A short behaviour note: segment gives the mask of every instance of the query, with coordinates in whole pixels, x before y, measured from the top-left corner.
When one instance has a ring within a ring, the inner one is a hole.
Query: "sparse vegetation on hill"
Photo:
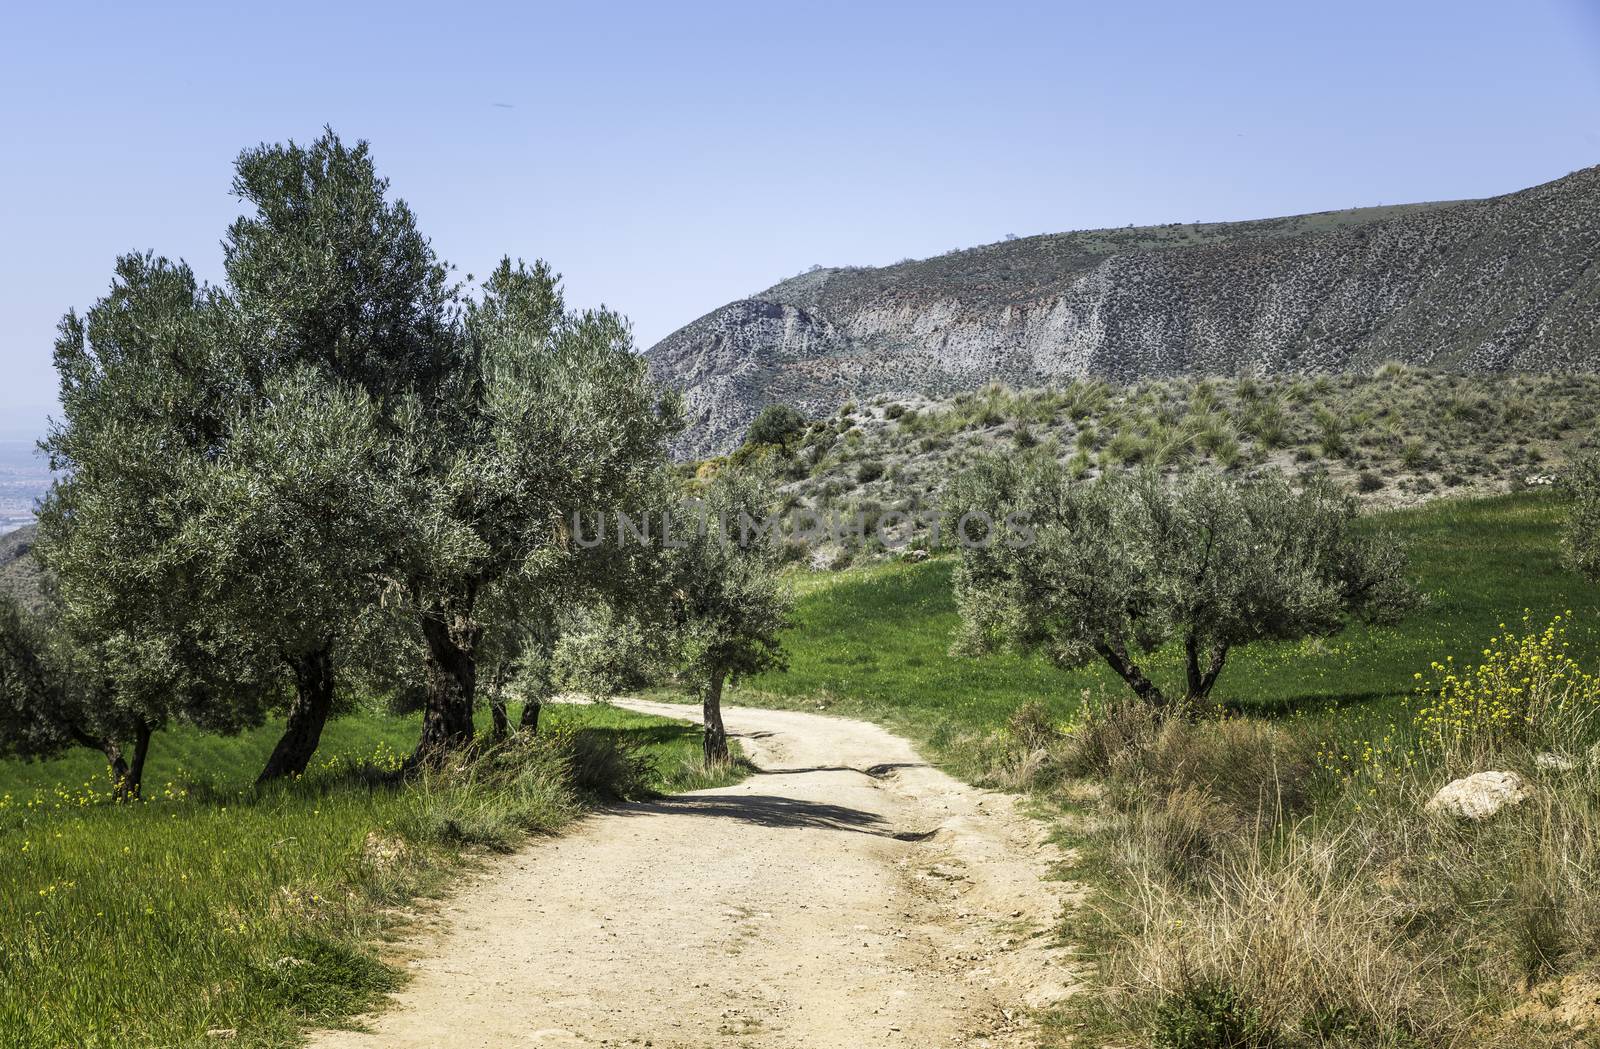
[[[760,450],[782,481],[787,507],[864,516],[870,532],[888,514],[884,532],[893,547],[926,543],[928,532],[917,516],[939,508],[952,479],[986,454],[1014,455],[1020,451],[1049,455],[1077,479],[1154,468],[1171,477],[1197,469],[1237,477],[1278,470],[1298,484],[1321,478],[1354,492],[1368,509],[1416,505],[1438,497],[1523,491],[1557,484],[1565,465],[1592,448],[1600,403],[1600,379],[1593,375],[1467,377],[1387,365],[1369,375],[1227,379],[1159,379],[1123,386],[1092,380],[1018,391],[997,383],[943,400],[875,398],[814,421],[785,449]]]

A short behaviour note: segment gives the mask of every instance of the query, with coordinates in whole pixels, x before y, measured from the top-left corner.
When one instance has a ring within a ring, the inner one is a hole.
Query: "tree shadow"
[[[1217,705],[1230,714],[1272,718],[1287,717],[1299,714],[1323,713],[1391,698],[1396,694],[1392,691],[1371,690],[1362,692],[1322,692],[1254,699],[1225,699],[1217,701]]]
[[[878,815],[847,806],[768,795],[687,795],[673,796],[630,804],[613,810],[622,815],[686,815],[733,819],[759,826],[783,829],[811,829],[834,830],[893,838],[894,829]]]
[[[924,762],[900,762],[898,763],[881,763],[863,769],[851,766],[835,765],[820,765],[800,767],[774,768],[757,768],[756,775],[793,775],[823,772],[851,772],[877,779],[885,778],[902,769],[911,768],[927,768],[932,766]]]

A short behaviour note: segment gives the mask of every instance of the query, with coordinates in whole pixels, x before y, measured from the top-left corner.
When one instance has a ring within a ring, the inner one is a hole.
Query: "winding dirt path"
[[[873,1046],[1026,1046],[1033,1043],[1027,1012],[1070,994],[1077,977],[1069,951],[1053,946],[1053,929],[1075,890],[1049,874],[1062,857],[1010,796],[974,789],[923,763],[908,742],[868,723],[798,712],[727,708],[724,719],[760,771],[739,785],[607,809],[561,837],[538,842],[490,867],[456,894],[414,948],[414,977],[365,1033],[327,1032],[312,1041],[317,1049],[456,1049],[521,1046],[653,1046],[662,1049],[860,1049]],[[620,700],[629,709],[684,719],[690,707]]]

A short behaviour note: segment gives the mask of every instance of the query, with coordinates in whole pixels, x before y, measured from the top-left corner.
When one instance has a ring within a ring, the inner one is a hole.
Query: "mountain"
[[[0,599],[11,598],[30,608],[37,608],[42,601],[43,571],[32,551],[37,535],[37,525],[28,525],[0,536]]]
[[[1019,386],[1046,385],[1085,375],[1120,380],[1183,374],[1257,375],[1368,370],[1387,360],[1466,373],[1593,371],[1600,363],[1600,166],[1531,189],[1482,200],[1390,206],[1241,222],[1098,230],[1014,239],[893,266],[816,269],[713,311],[670,335],[647,352],[653,375],[685,390],[691,425],[677,451],[693,456],[730,450],[762,406],[782,401],[817,417],[849,400],[877,394],[943,396],[997,379]]]

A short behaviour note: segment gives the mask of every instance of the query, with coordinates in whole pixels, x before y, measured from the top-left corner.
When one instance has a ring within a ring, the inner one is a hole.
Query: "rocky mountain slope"
[[[0,599],[11,598],[30,608],[37,608],[42,602],[43,572],[32,551],[37,537],[37,526],[29,525],[0,536]]]
[[[997,379],[1026,387],[1090,375],[1118,380],[1181,374],[1271,374],[1368,370],[1388,360],[1459,372],[1595,370],[1600,364],[1600,166],[1531,189],[1483,200],[1364,209],[1244,222],[1099,230],[1022,238],[882,268],[818,269],[716,310],[667,337],[648,352],[654,375],[685,389],[692,426],[678,449],[689,456],[727,451],[764,405],[783,401],[820,416],[845,401],[879,394],[943,396]]]

